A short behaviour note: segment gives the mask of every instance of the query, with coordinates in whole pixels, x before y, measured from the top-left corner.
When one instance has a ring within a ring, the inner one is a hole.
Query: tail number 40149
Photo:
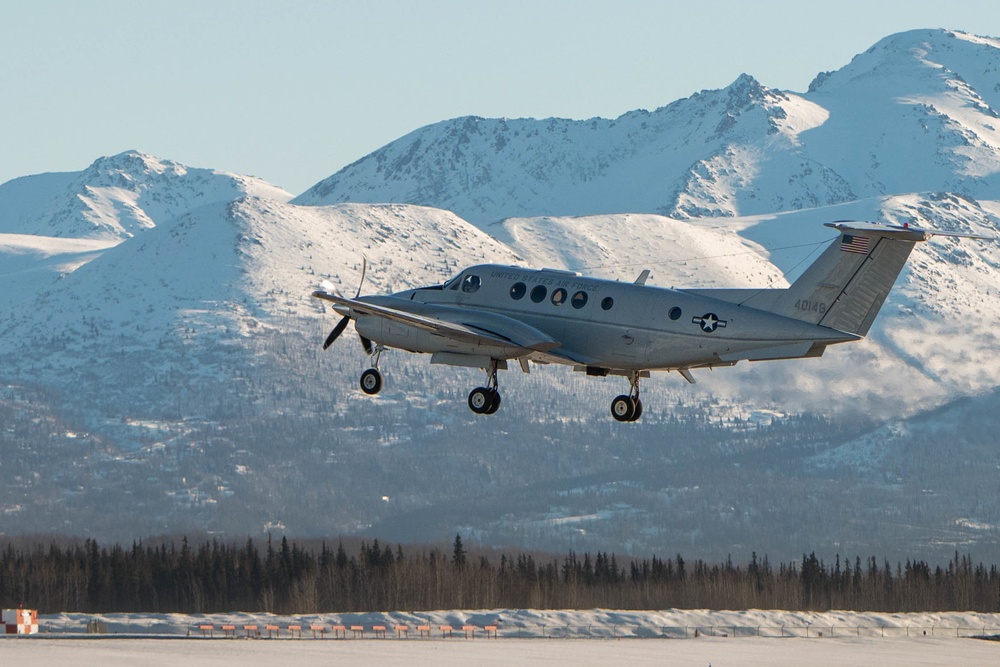
[[[796,301],[795,308],[800,311],[807,312],[812,312],[825,313],[827,309],[826,303],[810,300],[803,299]]]

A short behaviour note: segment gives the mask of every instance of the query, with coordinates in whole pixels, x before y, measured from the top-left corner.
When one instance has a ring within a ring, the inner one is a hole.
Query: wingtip
[[[338,295],[334,295],[322,290],[314,290],[311,295],[312,297],[332,302],[337,303],[341,297],[338,293]]]

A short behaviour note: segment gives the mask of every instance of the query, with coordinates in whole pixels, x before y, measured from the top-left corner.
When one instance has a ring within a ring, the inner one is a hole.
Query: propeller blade
[[[364,280],[367,266],[366,258],[363,254],[363,258],[361,274],[361,278],[357,292],[355,298],[358,298],[360,295]]]
[[[328,280],[324,280],[321,284],[324,290],[328,293],[334,294],[338,296],[342,296],[340,290]]]
[[[344,316],[338,323],[323,343],[322,349],[325,350],[341,335],[350,320],[350,316]]]
[[[373,353],[374,349],[373,344],[371,340],[359,334],[359,337],[366,353],[370,355]]]

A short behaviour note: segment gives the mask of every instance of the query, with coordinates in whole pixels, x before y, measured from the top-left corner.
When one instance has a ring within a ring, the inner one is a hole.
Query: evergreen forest
[[[974,564],[970,557],[957,554],[944,566],[932,566],[920,560],[897,562],[858,557],[825,562],[812,553],[795,562],[774,564],[754,553],[746,563],[689,561],[680,556],[623,559],[601,552],[550,557],[527,553],[479,555],[469,552],[457,534],[451,550],[382,545],[378,540],[362,542],[356,552],[324,542],[308,548],[287,539],[237,543],[209,540],[193,546],[187,539],[150,544],[100,546],[94,539],[71,545],[5,545],[0,553],[0,608],[26,606],[43,612],[79,612],[214,613],[240,610],[286,614],[455,609],[595,609],[772,609],[825,611],[834,609],[887,612],[953,611],[1000,612],[1000,574],[996,565]]]

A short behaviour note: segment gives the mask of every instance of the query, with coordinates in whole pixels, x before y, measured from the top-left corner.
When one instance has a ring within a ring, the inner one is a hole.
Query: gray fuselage
[[[418,288],[383,297],[364,297],[360,300],[445,319],[489,331],[492,317],[515,320],[546,334],[559,343],[547,360],[615,370],[668,370],[732,364],[742,359],[776,359],[820,355],[827,344],[857,340],[858,336],[708,296],[713,290],[699,290],[698,295],[679,290],[585,277],[551,269],[534,270],[503,265],[480,265],[467,268],[442,286]],[[417,352],[486,355],[499,359],[532,356],[532,350],[517,346],[465,344],[402,324],[360,318],[357,323],[359,332],[388,346]]]

